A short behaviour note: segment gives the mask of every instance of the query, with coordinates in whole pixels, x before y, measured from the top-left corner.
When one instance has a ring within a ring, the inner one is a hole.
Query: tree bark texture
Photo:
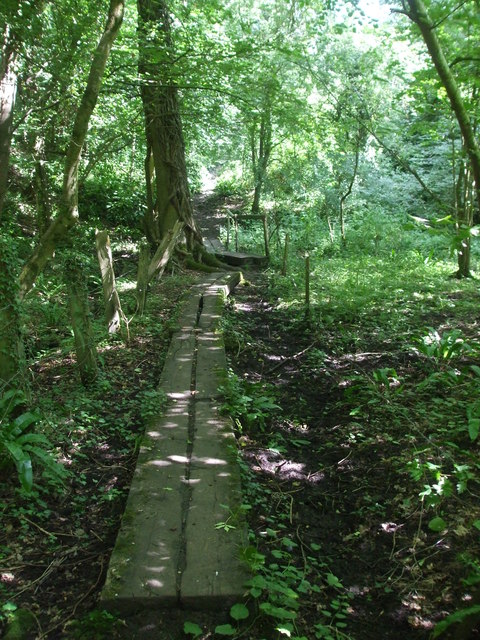
[[[15,49],[14,39],[9,29],[8,25],[5,24],[0,55],[1,59],[0,64],[0,221],[2,218],[2,212],[8,184],[8,169],[9,165],[11,141],[13,128],[13,118],[17,87],[16,60],[17,55]]]
[[[116,286],[112,255],[108,233],[106,230],[96,230],[96,249],[101,273],[105,306],[105,315],[109,334],[115,333],[121,329],[121,320],[123,315],[121,305]]]
[[[480,150],[472,124],[458,85],[444,55],[442,47],[436,33],[434,25],[422,0],[407,0],[409,8],[408,16],[419,28],[439,77],[445,89],[463,137],[465,147],[472,169],[475,185],[477,202],[480,209]]]
[[[148,269],[147,283],[154,278],[160,279],[171,256],[180,235],[185,227],[179,219],[174,224],[173,228],[169,230],[162,240],[153,257]]]
[[[52,256],[57,246],[66,236],[68,232],[78,219],[78,171],[83,147],[87,133],[89,122],[97,101],[106,65],[110,51],[122,23],[124,10],[124,0],[110,0],[107,22],[94,54],[86,87],[76,114],[71,137],[65,160],[62,194],[59,213],[42,236],[35,250],[23,267],[20,277],[20,293],[22,297],[31,289],[36,279]]]
[[[21,371],[21,355],[23,351],[21,343],[20,318],[17,275],[15,271],[15,257],[11,247],[12,243],[8,237],[0,236],[0,393],[9,388],[22,388],[23,382]]]
[[[473,224],[474,202],[473,194],[472,177],[469,166],[462,161],[459,168],[459,173],[456,188],[456,202],[458,243],[457,252],[457,258],[458,270],[456,275],[459,279],[471,277],[470,265],[471,249],[471,244],[470,229]]]
[[[193,216],[193,208],[188,185],[184,143],[177,88],[171,78],[171,71],[174,55],[168,8],[164,0],[137,0],[138,11],[139,73],[141,81],[141,94],[144,112],[147,147],[147,155],[145,161],[145,170],[147,194],[147,211],[144,225],[147,238],[154,250],[178,220],[183,223],[188,250],[195,254],[201,251],[203,242]]]
[[[81,380],[84,385],[91,384],[97,377],[97,355],[91,326],[86,283],[81,258],[72,252],[66,257],[64,273],[64,277],[68,292],[68,302],[72,327],[74,335],[76,356]]]

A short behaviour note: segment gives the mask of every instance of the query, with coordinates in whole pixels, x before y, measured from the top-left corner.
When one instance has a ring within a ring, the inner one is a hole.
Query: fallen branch
[[[266,375],[269,375],[278,369],[289,361],[297,359],[303,355],[307,352],[313,347],[314,347],[316,343],[314,342],[306,348],[299,352],[291,356],[285,358],[280,362],[275,365],[270,369],[266,372]]]

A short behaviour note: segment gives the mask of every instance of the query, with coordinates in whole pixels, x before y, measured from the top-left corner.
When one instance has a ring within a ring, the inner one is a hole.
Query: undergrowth
[[[298,269],[284,278],[271,270],[269,278],[268,322],[270,339],[255,345],[254,314],[230,312],[223,324],[235,369],[224,386],[225,411],[235,418],[241,449],[278,457],[281,466],[296,452],[296,459],[309,460],[312,439],[319,438],[314,409],[307,404],[313,389],[300,390],[293,405],[283,401],[282,358],[271,359],[278,335],[303,336],[297,355],[284,359],[313,385],[320,384],[325,401],[322,422],[336,421],[335,430],[322,433],[318,461],[342,448],[355,475],[366,456],[377,456],[378,473],[390,478],[383,495],[363,476],[362,498],[351,514],[357,525],[344,537],[353,564],[377,527],[394,538],[387,571],[366,589],[403,599],[403,607],[418,612],[409,618],[412,632],[421,626],[435,637],[452,630],[466,638],[476,623],[480,609],[477,602],[480,579],[480,530],[478,445],[480,428],[480,343],[478,339],[478,283],[451,279],[452,263],[424,259],[415,250],[407,255],[360,255],[353,252],[320,260],[312,266],[310,314],[304,316],[303,263],[291,261]],[[302,482],[287,483],[276,492],[266,474],[251,471],[251,456],[241,462],[250,524],[250,545],[243,554],[254,575],[247,585],[250,602],[255,601],[257,637],[330,638],[358,637],[357,589],[323,547],[295,528],[296,490],[301,492]],[[301,626],[307,610],[310,623],[312,602],[318,613],[314,626],[308,631]],[[252,371],[239,369],[241,361],[259,361]],[[232,636],[249,633],[232,629]],[[282,324],[275,332],[275,321]]]

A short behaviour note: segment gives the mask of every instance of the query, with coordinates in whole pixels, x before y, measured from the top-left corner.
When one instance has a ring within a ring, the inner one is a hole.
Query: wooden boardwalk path
[[[231,521],[237,527],[227,531],[219,525],[237,511],[241,501],[241,488],[231,421],[218,413],[219,398],[218,389],[226,374],[226,359],[222,337],[218,330],[224,299],[239,282],[241,273],[217,273],[202,278],[183,306],[176,331],[172,339],[159,386],[168,396],[170,403],[165,415],[151,421],[144,436],[121,527],[110,562],[106,582],[101,595],[101,605],[124,612],[142,607],[153,608],[175,606],[197,609],[226,608],[241,598],[247,574],[239,559],[239,551],[246,543],[242,521]]]

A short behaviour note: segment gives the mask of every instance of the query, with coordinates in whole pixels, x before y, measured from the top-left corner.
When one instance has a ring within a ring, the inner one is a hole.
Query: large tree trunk
[[[59,242],[64,240],[69,230],[78,221],[78,169],[90,119],[96,104],[100,90],[105,68],[109,54],[122,22],[124,9],[124,0],[110,0],[110,4],[106,26],[95,51],[86,87],[81,102],[77,111],[70,142],[66,156],[60,210],[56,219],[50,224],[33,253],[24,266],[20,276],[20,292],[23,297],[32,287],[36,279],[52,256]]]
[[[17,77],[15,68],[16,58],[16,54],[14,45],[8,25],[5,25],[0,52],[0,169],[0,222],[2,218],[2,211],[8,184],[8,172],[12,131],[13,116],[16,97]]]
[[[188,186],[184,144],[177,89],[171,78],[171,69],[173,54],[173,49],[168,8],[164,0],[137,0],[138,12],[139,70],[141,82],[141,95],[144,109],[147,146],[147,156],[145,162],[145,170],[147,189],[147,213],[145,217],[145,232],[154,250],[178,221],[183,223],[188,250],[198,257],[202,250],[202,238],[194,220],[192,204]],[[160,53],[162,60],[158,59]]]
[[[408,16],[419,28],[439,77],[446,91],[463,137],[465,147],[472,170],[475,184],[477,203],[480,209],[480,149],[470,117],[458,86],[446,59],[436,33],[435,27],[422,0],[407,0],[409,8]]]

